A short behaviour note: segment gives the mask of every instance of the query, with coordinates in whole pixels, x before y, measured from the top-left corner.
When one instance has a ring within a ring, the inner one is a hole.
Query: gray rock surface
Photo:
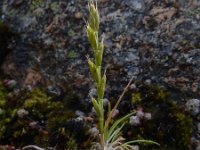
[[[187,101],[186,106],[186,110],[190,112],[191,114],[191,115],[195,116],[199,114],[200,112],[200,100],[198,99],[191,99]]]
[[[108,66],[108,79],[112,83],[121,81],[122,85],[112,88],[120,90],[132,75],[137,80],[144,80],[149,79],[152,83],[156,82],[171,88],[179,90],[183,92],[192,93],[198,95],[200,86],[199,71],[200,30],[199,25],[200,21],[199,17],[200,13],[198,6],[199,1],[190,2],[182,0],[176,2],[172,1],[162,1],[150,0],[152,1],[124,0],[120,1],[99,1],[100,12],[102,17],[101,22],[101,33],[104,33],[106,38],[105,45],[105,56],[104,63]],[[1,21],[10,25],[20,36],[16,42],[16,46],[5,61],[1,68],[5,74],[10,75],[18,80],[22,85],[39,84],[47,84],[51,81],[55,84],[60,84],[64,82],[71,83],[73,82],[75,87],[88,84],[88,70],[85,56],[91,53],[91,49],[88,43],[84,26],[85,25],[84,18],[88,17],[87,1],[79,1],[70,0],[67,2],[60,0],[50,0],[46,1],[40,0],[32,0],[28,1],[18,0],[4,0],[1,4]],[[37,72],[36,81],[29,81],[30,72]]]

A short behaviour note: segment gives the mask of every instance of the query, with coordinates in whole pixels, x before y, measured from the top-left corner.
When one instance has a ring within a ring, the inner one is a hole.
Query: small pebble
[[[191,115],[196,116],[200,111],[200,100],[198,99],[192,99],[188,100],[186,104],[185,103],[186,109],[187,111],[191,113]]]
[[[136,116],[141,119],[144,117],[144,113],[142,108],[139,108],[136,113]]]
[[[131,125],[139,125],[140,124],[140,120],[138,116],[131,116],[129,122]]]
[[[94,128],[89,129],[89,133],[90,133],[92,137],[98,137],[99,133],[99,131],[96,127],[92,127]]]
[[[144,113],[144,119],[149,120],[151,120],[152,116],[152,114],[150,113]]]
[[[106,98],[104,98],[103,101],[104,106],[108,106],[109,100]]]
[[[139,150],[139,146],[137,145],[135,145],[134,148],[134,150]]]
[[[91,88],[93,89],[90,89],[89,94],[89,96],[94,97],[96,96],[97,90],[95,88]]]
[[[75,111],[75,115],[79,117],[83,117],[84,115],[85,114],[81,111],[77,110]]]
[[[17,112],[18,117],[22,118],[30,113],[26,110],[24,109],[19,109]]]
[[[17,82],[18,81],[12,80],[6,80],[5,79],[4,84],[7,88],[12,89],[16,86]]]
[[[132,90],[135,90],[137,88],[135,84],[133,84],[135,83],[131,84],[129,88]]]
[[[81,19],[83,15],[81,12],[76,12],[75,15],[76,20],[77,19]]]

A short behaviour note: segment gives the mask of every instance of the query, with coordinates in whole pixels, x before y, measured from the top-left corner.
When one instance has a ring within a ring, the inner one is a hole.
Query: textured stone
[[[200,111],[200,100],[198,99],[192,99],[188,100],[185,106],[186,106],[186,110],[190,112],[192,114],[190,115],[196,116]]]

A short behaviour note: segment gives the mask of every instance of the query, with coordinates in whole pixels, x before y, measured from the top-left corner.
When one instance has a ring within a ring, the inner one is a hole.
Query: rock
[[[197,124],[198,134],[200,134],[200,123]]]
[[[28,115],[29,113],[27,110],[23,109],[19,109],[17,112],[18,117],[23,118],[23,117]]]
[[[127,57],[126,55],[125,61],[128,62],[130,62],[137,63],[139,59],[139,57],[135,54],[133,53],[129,53]]]
[[[90,97],[95,97],[97,94],[96,95],[97,91],[95,88],[91,88],[93,89],[90,89],[89,94]]]
[[[24,30],[26,28],[31,28],[35,27],[38,23],[36,17],[28,17],[24,19],[23,22],[23,26],[22,24]]]
[[[134,150],[139,150],[139,146],[138,145],[134,145]]]
[[[187,101],[185,105],[186,106],[186,110],[192,114],[190,115],[196,116],[199,112],[200,114],[200,100],[198,99],[191,99]]]
[[[144,117],[144,113],[143,108],[138,108],[138,110],[136,112],[136,116],[140,119],[142,119]]]
[[[76,20],[77,19],[81,19],[83,16],[84,15],[80,12],[76,12],[75,15]]]
[[[35,85],[41,81],[41,75],[39,71],[34,69],[30,69],[30,67],[27,71],[24,81],[25,86],[26,85],[30,85],[34,86]]]
[[[129,120],[129,123],[132,125],[139,125],[140,123],[140,118],[137,116],[131,116]]]
[[[48,86],[47,89],[48,94],[52,96],[57,96],[61,94],[61,90],[57,87],[52,86]]]
[[[146,79],[145,82],[147,85],[153,84],[152,83],[151,79]]]
[[[156,20],[158,24],[167,19],[171,19],[174,15],[176,12],[177,11],[173,8],[168,8],[157,7],[153,8],[150,12],[150,15],[155,17],[155,21]]]
[[[145,8],[144,1],[142,0],[126,0],[125,3],[126,5],[137,11],[140,11]]]
[[[150,113],[144,113],[144,119],[149,120],[153,119],[152,118],[152,114]]]
[[[94,128],[89,129],[89,134],[94,138],[98,137],[99,135],[99,131],[96,127],[92,127]]]
[[[11,89],[15,87],[17,83],[17,81],[15,80],[9,80],[7,84],[9,89]]]
[[[75,117],[75,121],[80,121],[81,122],[85,119],[81,116],[80,116],[76,118]]]
[[[136,90],[137,88],[136,84],[134,83],[130,85],[129,88],[131,90]]]
[[[6,80],[6,78],[3,82],[3,83],[5,86],[6,87],[9,89],[12,89],[16,86],[17,82],[16,80]]]
[[[103,102],[104,107],[108,106],[109,101],[106,97],[105,99],[104,97]]]
[[[8,4],[13,6],[17,6],[21,4],[24,0],[10,0]]]
[[[199,141],[195,150],[200,150],[200,141]]]
[[[33,14],[37,16],[43,16],[45,14],[45,10],[42,8],[37,8],[37,9],[33,11]]]
[[[33,129],[38,129],[39,127],[39,123],[37,121],[33,121],[29,123],[29,126]]]
[[[81,110],[76,110],[75,113],[75,115],[79,117],[83,117],[84,116],[84,112],[80,111]]]

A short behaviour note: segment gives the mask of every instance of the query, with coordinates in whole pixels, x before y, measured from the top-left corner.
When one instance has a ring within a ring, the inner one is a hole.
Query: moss
[[[68,36],[72,37],[76,34],[74,30],[70,29],[68,32]]]
[[[186,15],[188,17],[193,17],[197,15],[198,14],[200,14],[200,8],[197,8],[193,9],[187,12]]]
[[[136,103],[140,102],[141,100],[141,93],[137,92],[138,93],[134,93],[132,96],[132,98],[131,102],[135,104]]]
[[[5,104],[5,100],[7,96],[7,94],[6,90],[3,85],[1,81],[0,82],[0,107],[1,107]]]
[[[88,132],[88,128],[84,122],[74,119],[72,119],[65,122],[65,125],[54,132],[54,138],[50,139],[50,141],[49,141],[52,146],[55,145],[59,145],[59,149],[63,150],[68,148],[68,149],[70,148],[74,150],[79,149],[87,149],[84,144],[87,140],[88,138],[87,134]]]
[[[50,6],[54,13],[60,10],[60,7],[58,2],[52,2],[50,5]]]
[[[70,59],[76,58],[80,55],[76,52],[72,50],[73,51],[71,51],[67,54],[67,58],[72,58]]]
[[[77,150],[77,143],[73,136],[68,138],[70,139],[66,142],[68,143],[66,144],[68,149]]]
[[[6,15],[11,18],[15,16],[15,15],[19,13],[19,10],[17,9],[11,8],[7,10]]]
[[[52,104],[52,103],[46,93],[45,94],[42,90],[38,89],[34,89],[31,93],[28,94],[26,100],[25,100],[23,105],[26,110],[27,110],[35,116],[33,117],[40,118],[45,117],[44,115],[48,113],[51,109],[50,108]],[[39,110],[41,111],[38,111]]]
[[[170,94],[166,90],[162,88],[157,85],[150,85],[140,84],[138,91],[132,94],[132,101],[136,107],[136,108],[141,107],[144,109],[144,112],[152,112],[152,120],[143,120],[139,126],[132,126],[128,125],[125,132],[127,137],[131,139],[134,137],[136,139],[150,139],[157,142],[161,144],[160,148],[153,146],[146,146],[140,148],[145,149],[149,149],[154,150],[158,149],[163,150],[178,150],[176,149],[186,150],[190,149],[190,142],[192,127],[192,119],[182,110],[178,106],[170,97]],[[128,131],[129,135],[126,133]]]
[[[30,7],[31,12],[32,11],[38,8],[43,6],[45,2],[44,0],[32,0]]]
[[[33,129],[30,125],[30,123],[36,121],[40,122],[39,119],[43,120],[42,119],[36,112],[42,113],[42,110],[45,110],[45,107],[39,111],[35,111],[35,106],[33,107],[27,107],[27,106],[23,104],[26,103],[26,99],[28,102],[31,97],[35,101],[37,97],[38,99],[36,100],[40,101],[44,99],[45,99],[45,97],[40,95],[34,91],[29,93],[28,91],[21,91],[18,96],[17,94],[16,96],[14,93],[12,97],[6,97],[4,107],[3,105],[2,110],[5,112],[0,121],[0,126],[4,129],[0,131],[0,141],[4,144],[12,144],[17,146],[21,146],[26,144],[30,144],[34,138],[35,137],[37,136],[40,131],[38,127],[38,129]],[[28,113],[28,115],[23,117],[19,117],[17,113],[18,111],[23,109],[24,110],[25,109]]]
[[[66,92],[62,98],[56,97],[52,97],[48,96],[44,89],[36,88],[31,91],[21,90],[17,92],[13,91],[9,94],[8,98],[8,93],[0,81],[0,127],[0,138],[1,144],[5,145],[8,144],[13,145],[19,148],[29,144],[36,144],[42,147],[46,147],[50,146],[55,147],[60,150],[65,150],[66,146],[73,147],[80,147],[84,142],[88,128],[83,122],[78,122],[74,121],[76,107],[77,108],[81,107],[76,102],[80,102],[79,98],[74,92],[70,91]]]

